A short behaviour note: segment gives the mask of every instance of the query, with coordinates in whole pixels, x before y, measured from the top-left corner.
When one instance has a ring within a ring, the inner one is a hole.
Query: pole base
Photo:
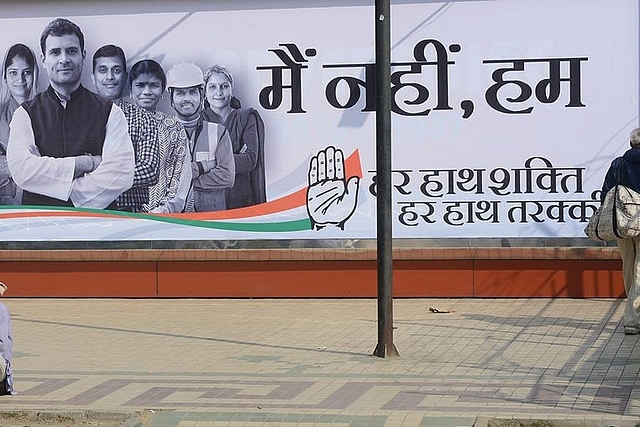
[[[399,357],[399,354],[394,344],[390,344],[386,345],[378,343],[372,355],[382,358],[389,357]]]

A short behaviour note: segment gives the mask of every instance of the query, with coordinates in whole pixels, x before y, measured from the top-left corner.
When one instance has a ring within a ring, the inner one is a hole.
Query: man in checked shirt
[[[103,98],[111,101],[123,110],[128,123],[128,131],[132,141],[135,155],[135,163],[133,183],[132,187],[120,195],[116,200],[116,205],[118,210],[134,212],[144,212],[143,206],[149,202],[149,188],[158,182],[159,173],[159,155],[160,151],[156,124],[152,116],[144,109],[122,99],[123,92],[127,82],[126,60],[124,52],[120,47],[113,45],[106,45],[99,48],[93,56],[93,68],[92,79],[98,95]]]

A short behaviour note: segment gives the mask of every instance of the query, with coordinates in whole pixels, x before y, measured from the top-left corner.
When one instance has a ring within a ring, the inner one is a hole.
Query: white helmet
[[[166,74],[167,90],[171,88],[185,88],[197,86],[204,86],[204,79],[202,70],[196,65],[192,63],[179,63],[171,67]]]

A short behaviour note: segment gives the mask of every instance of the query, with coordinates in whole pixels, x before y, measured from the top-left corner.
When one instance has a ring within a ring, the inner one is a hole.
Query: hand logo
[[[307,196],[307,210],[311,221],[312,229],[319,230],[328,225],[338,226],[344,231],[344,224],[353,214],[356,208],[359,185],[359,177],[355,176],[346,181],[345,177],[344,156],[342,150],[329,146],[311,159],[309,168]]]

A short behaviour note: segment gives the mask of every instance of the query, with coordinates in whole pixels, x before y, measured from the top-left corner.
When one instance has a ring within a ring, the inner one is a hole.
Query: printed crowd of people
[[[138,212],[167,213],[217,211],[251,206],[266,202],[264,158],[264,123],[255,109],[241,107],[240,102],[233,94],[234,81],[231,73],[223,66],[215,65],[204,71],[193,63],[178,63],[165,72],[159,63],[151,59],[138,60],[128,72],[126,56],[122,48],[111,44],[100,47],[93,55],[91,80],[96,88],[91,92],[80,83],[86,54],[84,36],[77,24],[59,17],[46,25],[40,38],[41,62],[50,84],[43,92],[38,90],[38,62],[33,51],[25,45],[17,44],[9,48],[4,59],[0,100],[0,205],[23,205],[70,206]],[[175,116],[156,109],[166,92]],[[130,100],[124,100],[128,89]]]

